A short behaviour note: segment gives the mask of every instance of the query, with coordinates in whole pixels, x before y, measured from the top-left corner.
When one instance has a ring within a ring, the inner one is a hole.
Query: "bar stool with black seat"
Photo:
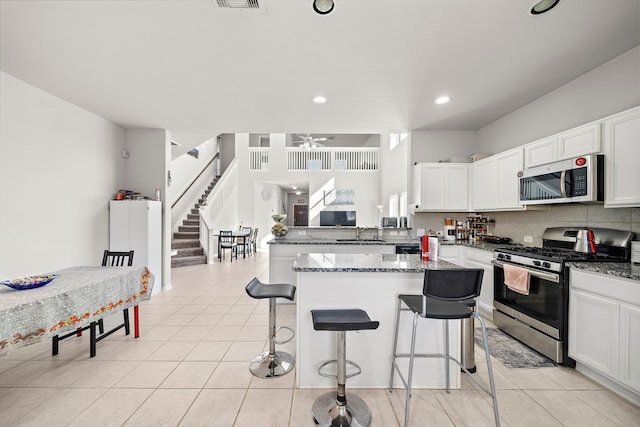
[[[275,350],[275,344],[285,344],[293,339],[294,333],[292,329],[284,326],[276,328],[276,298],[284,298],[293,301],[295,295],[296,287],[291,284],[266,284],[254,277],[247,285],[245,289],[249,296],[256,299],[269,299],[269,350],[255,357],[250,363],[250,372],[255,376],[262,378],[280,377],[291,371],[295,364],[295,359],[289,354],[285,352]],[[281,329],[287,329],[293,334],[289,339],[282,341],[276,341],[276,333]]]
[[[75,330],[62,336],[57,335],[53,337],[52,344],[52,355],[57,355],[59,351],[59,341],[75,335],[82,336],[82,331],[90,329],[90,357],[94,357],[96,353],[97,342],[122,328],[125,328],[125,336],[130,334],[129,312],[127,308],[122,310],[123,314],[123,323],[115,326],[105,334],[103,318]],[[113,251],[105,250],[103,254],[102,267],[115,267],[132,266],[134,251]],[[135,338],[139,337],[138,305],[134,306],[134,324]]]
[[[313,326],[316,331],[337,331],[337,359],[327,361],[320,365],[318,372],[321,376],[337,379],[337,392],[328,392],[317,398],[313,405],[312,410],[314,424],[325,427],[335,426],[346,427],[366,427],[371,425],[371,412],[366,403],[358,396],[352,393],[346,394],[346,379],[362,373],[360,368],[356,363],[346,360],[346,331],[373,330],[378,329],[379,321],[372,321],[367,313],[360,309],[331,309],[327,310],[312,310]],[[324,367],[335,362],[337,366],[337,375],[328,374],[321,371]],[[347,375],[346,370],[347,363],[358,370],[351,374]]]
[[[388,391],[393,392],[394,373],[397,373],[406,389],[405,427],[409,425],[410,404],[412,377],[415,358],[442,358],[446,360],[445,365],[446,389],[450,393],[450,361],[454,361],[481,389],[492,397],[495,422],[496,426],[500,426],[496,394],[485,325],[484,321],[480,315],[477,300],[480,294],[484,269],[441,269],[439,270],[425,270],[422,294],[416,295],[402,294],[398,295],[390,382]],[[476,319],[480,322],[489,378],[489,390],[457,359],[449,354],[449,320],[462,320],[470,318]],[[416,332],[419,317],[430,319],[440,319],[444,321],[445,354],[415,354]],[[411,311],[413,315],[413,323],[410,354],[399,354],[397,348],[400,317],[401,311]],[[409,358],[408,374],[406,380],[397,364],[397,358]]]

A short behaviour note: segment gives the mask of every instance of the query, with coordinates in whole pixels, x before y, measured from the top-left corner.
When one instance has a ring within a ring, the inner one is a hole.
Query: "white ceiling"
[[[534,0],[337,0],[334,12],[323,17],[312,12],[311,0],[264,0],[266,13],[227,11],[215,8],[209,0],[25,1],[0,0],[0,69],[123,126],[169,129],[176,141],[193,146],[222,132],[349,133],[378,133],[422,129],[445,130],[476,130],[640,44],[640,0],[563,0],[551,13],[535,17],[527,14]],[[438,107],[432,101],[443,92],[451,96],[451,103]],[[325,105],[312,104],[311,99],[320,93],[329,99]]]

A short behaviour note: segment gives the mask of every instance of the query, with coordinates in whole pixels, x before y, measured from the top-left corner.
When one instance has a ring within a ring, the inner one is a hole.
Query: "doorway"
[[[308,226],[308,205],[293,205],[294,215],[294,226]]]

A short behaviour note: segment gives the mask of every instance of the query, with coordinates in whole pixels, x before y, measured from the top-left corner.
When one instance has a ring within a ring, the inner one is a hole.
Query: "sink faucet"
[[[360,239],[360,235],[362,230],[362,228],[358,227],[356,227],[356,240],[359,240]]]

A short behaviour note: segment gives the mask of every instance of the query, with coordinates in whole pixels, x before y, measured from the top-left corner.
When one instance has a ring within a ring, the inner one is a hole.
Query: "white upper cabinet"
[[[526,208],[519,204],[519,182],[517,174],[523,167],[523,147],[515,148],[481,160],[474,163],[474,202],[473,209],[482,211],[491,210],[522,210]]]
[[[557,135],[558,141],[558,160],[567,159],[601,152],[601,122],[590,123],[559,134]]]
[[[468,164],[444,163],[419,163],[414,166],[414,197],[415,211],[468,211]]]
[[[601,148],[601,122],[598,121],[580,126],[576,128],[524,145],[525,167],[529,168],[566,159],[600,152]]]
[[[496,187],[498,180],[497,160],[492,156],[473,163],[474,171],[474,183],[473,181],[474,202],[473,206],[474,210],[490,210],[495,209],[496,203]]]
[[[525,208],[519,204],[519,185],[518,172],[523,169],[523,152],[522,148],[517,148],[496,155],[498,163],[497,208],[509,210],[520,210]]]
[[[524,149],[525,157],[525,164],[527,168],[554,162],[557,158],[557,140],[555,136],[530,143],[530,144],[525,145]]]
[[[640,106],[607,118],[604,122],[604,133],[603,150],[605,154],[605,207],[640,207],[640,168],[637,161],[640,157]]]

